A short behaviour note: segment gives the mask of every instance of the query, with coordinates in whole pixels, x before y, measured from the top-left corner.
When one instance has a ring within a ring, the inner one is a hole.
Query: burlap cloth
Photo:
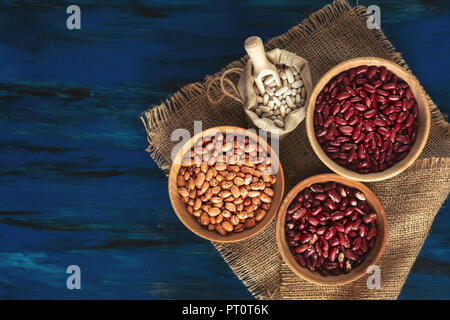
[[[432,116],[431,132],[426,146],[419,158],[408,170],[389,180],[367,184],[380,199],[386,211],[389,223],[388,243],[379,263],[381,270],[381,289],[368,290],[366,286],[367,276],[348,285],[336,287],[322,287],[304,281],[293,274],[280,258],[275,239],[275,221],[256,237],[234,244],[212,243],[230,267],[256,298],[261,299],[396,299],[428,233],[434,217],[450,191],[450,127],[434,103],[429,99]],[[276,47],[288,50],[306,59],[310,63],[313,85],[330,68],[345,60],[361,56],[374,56],[391,60],[407,68],[405,62],[380,30],[368,29],[366,25],[366,7],[351,7],[346,1],[340,0],[321,9],[284,34],[270,40],[266,46],[266,51]],[[205,83],[193,83],[183,88],[161,104],[146,111],[142,117],[148,136],[149,144],[148,151],[162,170],[167,172],[171,164],[170,154],[175,142],[170,141],[171,132],[177,128],[185,128],[193,132],[193,120],[203,121],[203,129],[220,125],[247,126],[242,105],[231,99],[224,99],[223,103],[214,107],[209,104],[205,96]],[[300,126],[280,142],[280,157],[286,177],[286,191],[304,178],[329,171],[315,155],[308,141],[304,121]],[[239,61],[233,62],[215,76],[219,76],[226,68],[243,67],[248,58],[244,57]]]

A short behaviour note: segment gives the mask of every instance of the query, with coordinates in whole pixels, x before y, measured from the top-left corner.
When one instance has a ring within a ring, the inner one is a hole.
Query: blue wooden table
[[[144,150],[147,146],[144,130],[138,118],[141,112],[186,84],[197,81],[243,55],[242,42],[249,35],[258,34],[265,40],[282,33],[324,5],[328,1],[216,1],[210,0],[146,1],[142,0],[114,1],[10,1],[0,3],[0,180],[0,298],[5,299],[94,299],[163,299],[201,298],[236,299],[251,299],[251,295],[229,269],[210,243],[193,235],[177,219],[170,207],[166,178]],[[443,112],[450,112],[449,78],[450,12],[448,1],[376,1],[381,9],[382,28],[396,47],[401,52],[417,77]],[[439,212],[424,246],[402,291],[400,298],[450,298],[450,211],[447,203]],[[66,267],[77,264],[81,268],[82,290],[67,290]],[[81,30],[68,30],[66,8],[75,3],[81,8]],[[370,6],[370,1],[359,1]]]

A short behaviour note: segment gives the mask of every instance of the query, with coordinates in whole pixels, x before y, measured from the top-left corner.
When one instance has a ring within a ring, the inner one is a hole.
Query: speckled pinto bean
[[[417,133],[417,127],[418,105],[407,83],[400,79],[384,67],[370,66],[361,66],[343,72],[332,79],[323,89],[316,99],[315,113],[313,118],[315,134],[318,142],[327,155],[338,164],[360,173],[366,173],[379,172],[385,170],[406,157],[415,141]]]
[[[243,135],[227,133],[218,133],[214,136],[199,138],[191,149],[183,157],[177,180],[179,194],[186,205],[187,210],[197,221],[201,225],[224,236],[232,232],[240,232],[252,228],[259,222],[263,220],[271,205],[274,194],[273,186],[276,182],[270,156],[258,143]]]
[[[323,276],[347,273],[353,268],[361,264],[369,251],[374,245],[376,240],[377,230],[375,223],[377,215],[367,202],[364,193],[356,189],[334,182],[327,182],[314,184],[301,191],[287,209],[285,228],[285,238],[292,254],[297,262],[302,266],[319,273]]]

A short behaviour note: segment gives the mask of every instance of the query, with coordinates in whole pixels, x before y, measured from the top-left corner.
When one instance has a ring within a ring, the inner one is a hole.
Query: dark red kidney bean
[[[349,119],[348,120],[347,124],[351,126],[354,126],[357,122],[358,124],[359,118],[359,117],[355,115],[353,116]]]
[[[372,238],[376,236],[377,232],[377,228],[375,227],[371,227],[367,233],[366,238],[367,240],[371,240]]]
[[[331,248],[328,255],[328,259],[330,262],[334,262],[336,259],[339,251],[338,247],[334,247],[332,248]]]
[[[314,226],[315,226],[319,225],[319,221],[316,217],[312,216],[309,216],[307,219],[310,224]]]
[[[310,190],[309,189],[305,189],[304,192],[304,199],[307,200],[312,200],[313,196]]]
[[[348,235],[350,238],[354,238],[358,236],[358,233],[355,231],[351,230],[348,234]]]
[[[330,215],[325,211],[326,212],[322,212],[317,215],[317,220],[318,218],[319,223],[322,222],[326,221],[330,219]]]
[[[370,93],[372,93],[376,92],[376,89],[374,87],[367,83],[366,83],[362,85],[362,88],[366,91]]]
[[[360,237],[362,238],[366,238],[365,237],[367,233],[367,226],[363,224],[361,225],[360,225],[358,229]]]
[[[314,255],[315,250],[313,246],[309,246],[307,250],[303,253],[304,258],[309,258],[313,253]]]
[[[317,241],[319,237],[317,234],[313,234],[313,238],[311,239],[309,243],[310,245],[314,245]]]
[[[336,233],[336,228],[333,226],[331,226],[324,235],[324,239],[326,240],[330,240]]]
[[[385,81],[386,79],[387,74],[387,70],[383,65],[381,68],[380,66],[379,73],[379,77],[381,81]]]
[[[356,237],[355,239],[354,237],[352,249],[354,251],[358,251],[360,249],[361,245],[361,239],[360,237]]]
[[[349,120],[356,112],[356,110],[352,107],[350,107],[344,114],[343,118],[347,121],[349,121]]]
[[[295,220],[299,220],[307,213],[307,209],[306,208],[302,208],[296,211],[292,214],[292,218]]]
[[[350,250],[346,250],[345,253],[345,257],[346,257],[354,261],[356,261],[360,258],[359,257],[357,254]]]
[[[300,241],[300,242],[304,244],[309,242],[313,237],[313,235],[311,234],[305,234],[301,236]]]
[[[311,214],[312,216],[316,216],[323,210],[323,206],[319,206],[311,210]]]
[[[332,221],[336,221],[341,219],[344,218],[344,212],[342,211],[337,211],[333,213],[332,213],[329,219]]]
[[[318,184],[312,184],[310,187],[311,191],[315,193],[320,193],[324,192],[324,189],[322,185]]]
[[[329,189],[328,191],[327,189],[327,194],[330,198],[330,199],[336,203],[342,202],[341,201],[341,196],[337,193],[335,189]]]
[[[347,92],[339,92],[341,93],[337,94],[335,98],[338,100],[343,100],[349,98],[351,95],[351,93]]]
[[[329,245],[332,247],[334,247],[338,246],[340,242],[338,238],[335,236],[333,236],[329,241]]]
[[[322,237],[321,235],[319,238],[319,241],[324,252],[329,250],[329,242]]]
[[[310,244],[303,244],[299,246],[294,248],[295,253],[302,253],[306,251],[308,249],[309,245]]]
[[[321,201],[323,201],[328,197],[323,193],[318,193],[314,195],[314,199]]]
[[[363,145],[361,144],[359,145],[358,145],[357,149],[358,157],[361,159],[365,159],[365,154],[366,152]]]
[[[327,229],[327,228],[328,227],[325,226],[321,227],[316,230],[316,234],[318,234],[320,236],[324,234]]]
[[[301,205],[301,203],[297,202],[294,203],[294,204],[290,206],[287,212],[288,214],[292,214],[293,213],[299,209],[300,209]]]
[[[316,253],[320,258],[322,255],[323,251],[321,247],[319,242],[315,242],[314,246],[316,251]]]
[[[356,67],[355,74],[358,75],[362,74],[363,73],[367,72],[368,68],[368,66],[358,66],[360,67]]]
[[[338,127],[338,130],[343,134],[349,136],[351,136],[354,129],[352,126],[348,126],[349,125],[345,126],[342,126]]]
[[[307,232],[308,232],[312,234],[316,233],[316,227],[312,225],[308,224],[306,227]]]
[[[371,214],[366,214],[362,216],[363,221],[365,224],[369,224],[374,221],[375,221],[377,217],[375,213],[369,213]]]
[[[306,262],[304,258],[301,254],[297,254],[296,253],[295,258],[298,264],[302,266],[303,267],[307,266],[306,265]]]
[[[345,229],[344,224],[343,224],[339,222],[334,222],[333,224],[337,231],[337,232],[341,232],[341,233],[345,232]]]
[[[320,206],[321,203],[322,202],[316,199],[314,199],[311,204],[312,204],[313,209],[314,208]]]

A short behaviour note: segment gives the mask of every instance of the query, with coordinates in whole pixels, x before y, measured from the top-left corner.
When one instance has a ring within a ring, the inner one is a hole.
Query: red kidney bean
[[[337,231],[338,232],[343,233],[341,232],[345,232],[345,228],[343,224],[339,222],[334,222],[333,224]]]
[[[293,213],[299,209],[300,209],[301,205],[301,203],[297,202],[294,203],[294,204],[290,206],[287,212],[288,214],[292,214]]]
[[[307,244],[303,244],[294,248],[295,253],[302,253],[306,251],[308,249],[309,245]]]
[[[295,258],[298,264],[304,267],[306,266],[306,262],[304,258],[301,254],[297,254],[296,253]]]
[[[371,240],[377,233],[377,228],[375,227],[371,227],[373,228],[369,229],[368,234],[367,232],[366,238],[367,240]]]
[[[307,213],[307,209],[306,208],[302,208],[296,211],[292,214],[292,218],[295,220],[299,220]],[[300,204],[301,206],[301,203]]]
[[[346,257],[354,261],[356,261],[360,258],[359,257],[356,253],[351,250],[346,250],[345,253],[345,257]]]
[[[335,247],[331,248],[329,252],[328,259],[330,262],[334,262],[336,260],[339,250],[339,248],[338,247]]]
[[[333,237],[329,240],[329,244],[331,247],[335,247],[339,245],[339,239],[335,236]]]

